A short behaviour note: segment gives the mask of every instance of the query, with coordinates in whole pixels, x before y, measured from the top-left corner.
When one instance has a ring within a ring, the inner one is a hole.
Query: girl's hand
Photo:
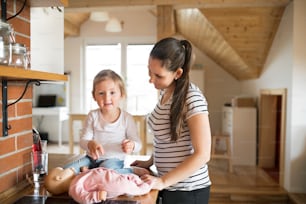
[[[135,145],[135,143],[133,141],[126,139],[122,141],[122,148],[123,152],[128,153],[126,154],[131,154],[133,152]]]
[[[165,188],[165,186],[162,179],[158,177],[157,177],[147,174],[144,175],[140,177],[144,182],[151,184],[153,184],[152,186],[152,190],[153,189],[161,190]]]
[[[104,154],[104,150],[101,144],[99,144],[96,142],[92,140],[88,142],[88,145],[89,155],[91,155],[91,157],[95,160],[99,158],[101,154],[102,155]]]

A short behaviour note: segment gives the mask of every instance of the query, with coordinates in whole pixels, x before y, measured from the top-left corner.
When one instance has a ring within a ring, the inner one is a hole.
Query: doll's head
[[[70,168],[64,169],[60,167],[57,167],[49,171],[44,180],[45,181],[44,183],[47,190],[49,192],[54,195],[58,195],[63,193],[68,192],[70,184],[73,178],[76,176],[75,171],[73,168]]]

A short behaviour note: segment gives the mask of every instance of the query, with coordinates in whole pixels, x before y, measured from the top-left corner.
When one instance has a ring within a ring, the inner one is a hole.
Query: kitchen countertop
[[[47,192],[43,189],[41,189],[40,196],[33,196],[33,188],[34,187],[30,186],[22,192],[18,193],[18,195],[14,196],[14,201],[7,203],[22,204],[78,204],[72,200],[68,195],[53,196]],[[121,196],[113,200],[107,200],[107,202],[100,203],[109,204],[137,204],[154,204],[157,198],[158,192],[157,190],[153,190],[145,195],[132,197],[128,196]],[[48,170],[50,170],[54,168],[59,166],[63,166],[68,163],[76,160],[84,156],[83,155],[71,154],[49,154]]]

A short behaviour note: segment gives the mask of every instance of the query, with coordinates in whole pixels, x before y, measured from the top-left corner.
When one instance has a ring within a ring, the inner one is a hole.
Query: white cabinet
[[[48,132],[51,141],[58,141],[58,145],[61,146],[62,144],[63,136],[62,138],[63,132],[63,123],[64,121],[68,121],[69,118],[68,111],[67,107],[44,107],[46,108],[40,107],[33,107],[32,111],[33,119],[33,124],[34,126],[39,127],[38,131],[44,130],[42,131]]]
[[[31,34],[31,70],[47,71],[46,72],[62,74],[64,73],[64,35],[63,37],[64,29],[64,12],[60,12],[56,9],[53,9],[49,7],[31,7],[31,20],[30,24]]]
[[[225,134],[229,134],[231,138],[232,152],[232,161],[233,165],[247,165],[256,166],[256,140],[257,112],[255,107],[223,107],[222,122],[222,132]]]

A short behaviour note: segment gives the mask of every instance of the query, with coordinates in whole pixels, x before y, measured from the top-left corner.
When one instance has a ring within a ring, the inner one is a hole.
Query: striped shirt
[[[170,125],[170,109],[172,101],[172,97],[167,102],[161,105],[161,100],[163,93],[161,91],[160,99],[153,112],[149,115],[148,120],[149,127],[154,135],[153,143],[154,153],[153,157],[155,166],[156,166],[159,176],[162,176],[170,171],[183,162],[186,158],[192,154],[194,150],[192,144],[189,130],[187,124],[187,120],[194,115],[202,113],[208,114],[207,102],[205,98],[198,87],[191,83],[187,95],[187,111],[183,127],[181,131],[181,135],[176,142],[171,142]],[[209,177],[207,164],[205,164],[192,175],[188,177],[188,178],[168,187],[167,190],[173,190],[189,191],[207,187],[211,185],[211,182]]]

